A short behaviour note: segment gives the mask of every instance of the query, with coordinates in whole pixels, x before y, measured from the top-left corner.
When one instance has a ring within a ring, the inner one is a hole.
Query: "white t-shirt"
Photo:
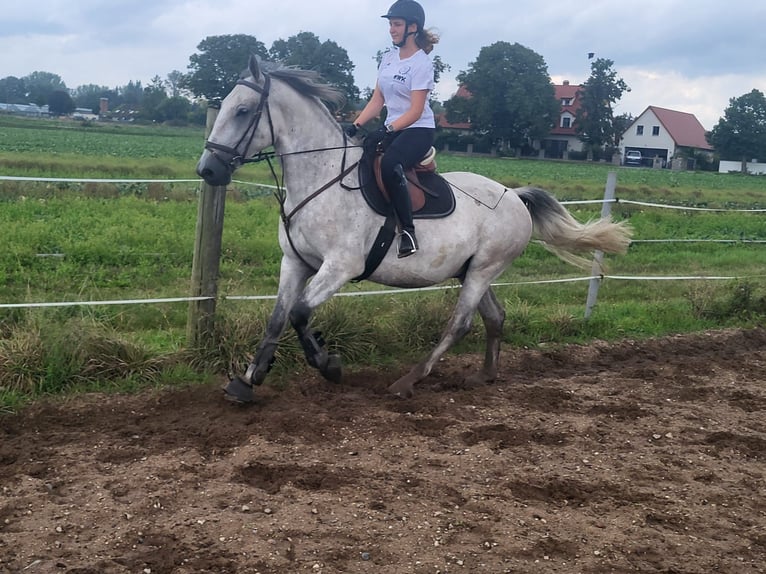
[[[383,55],[378,71],[378,86],[383,96],[387,110],[387,123],[393,122],[409,110],[411,103],[411,92],[417,90],[433,90],[435,84],[434,79],[434,66],[430,58],[423,50],[419,50],[409,58],[400,59],[398,48],[394,47],[388,49]],[[429,105],[427,97],[422,116],[409,127],[422,127],[435,128],[434,114]]]

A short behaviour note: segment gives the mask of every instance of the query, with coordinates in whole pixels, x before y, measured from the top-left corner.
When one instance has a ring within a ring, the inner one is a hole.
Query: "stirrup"
[[[418,251],[418,244],[413,232],[412,234],[406,230],[402,230],[399,240],[398,258],[404,258],[410,256]]]

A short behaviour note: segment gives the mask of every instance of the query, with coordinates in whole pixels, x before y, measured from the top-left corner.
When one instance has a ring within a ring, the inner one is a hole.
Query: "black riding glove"
[[[377,148],[378,144],[382,142],[388,133],[385,127],[381,125],[381,127],[369,133],[365,136],[363,144],[366,150],[374,150]]]
[[[355,137],[358,131],[358,126],[354,123],[352,123],[352,124],[346,127],[345,132],[347,136],[351,138]]]

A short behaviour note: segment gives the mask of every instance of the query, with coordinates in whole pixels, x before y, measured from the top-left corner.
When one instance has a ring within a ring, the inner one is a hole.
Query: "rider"
[[[348,135],[353,137],[360,126],[377,117],[385,106],[387,115],[384,126],[368,134],[365,140],[365,148],[382,143],[384,151],[381,165],[382,179],[389,193],[401,227],[398,252],[400,258],[414,254],[418,249],[413,220],[412,207],[404,171],[414,166],[428,151],[434,142],[435,120],[427,98],[435,84],[433,63],[428,55],[439,40],[438,36],[425,28],[425,13],[421,5],[414,0],[397,0],[382,17],[388,19],[393,47],[384,51],[378,70],[377,82],[371,98],[348,131]]]

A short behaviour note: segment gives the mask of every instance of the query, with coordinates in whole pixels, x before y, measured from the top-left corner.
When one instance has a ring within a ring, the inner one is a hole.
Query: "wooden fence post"
[[[219,274],[226,192],[226,186],[211,186],[203,181],[200,188],[191,282],[191,297],[207,297],[207,299],[190,301],[187,323],[187,345],[192,348],[209,347],[213,339],[217,294],[217,283]],[[207,111],[205,138],[209,136],[219,110],[210,106]]]
[[[585,320],[589,319],[596,304],[598,292],[600,286],[602,270],[602,264],[604,255],[602,251],[597,250],[594,255],[594,259],[591,274],[585,312]],[[617,180],[617,173],[613,171],[609,171],[604,196],[604,201],[602,204],[601,217],[607,217],[611,214],[612,208],[612,201],[615,197],[615,193]]]

